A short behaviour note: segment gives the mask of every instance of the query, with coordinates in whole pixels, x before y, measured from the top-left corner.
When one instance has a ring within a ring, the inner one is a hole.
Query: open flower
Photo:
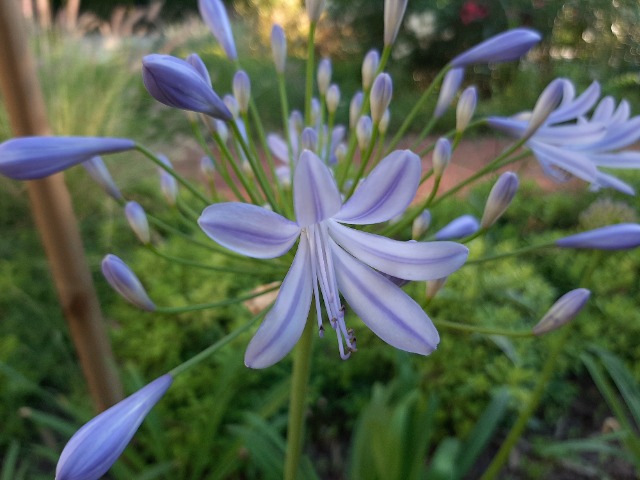
[[[257,258],[272,258],[285,254],[299,238],[298,250],[281,287],[277,300],[247,348],[244,361],[250,368],[264,368],[278,362],[292,349],[302,333],[313,297],[315,304],[320,335],[323,331],[321,305],[323,301],[332,328],[336,331],[341,356],[346,359],[356,348],[353,331],[345,326],[345,309],[340,300],[340,294],[366,325],[385,341],[396,348],[426,355],[435,349],[439,341],[438,332],[420,306],[381,273],[406,280],[427,280],[445,277],[460,267],[467,258],[467,247],[451,242],[401,242],[346,227],[343,223],[360,225],[384,222],[402,213],[415,196],[420,176],[420,158],[409,151],[395,151],[381,161],[344,205],[331,172],[318,156],[307,150],[301,153],[292,182],[296,223],[259,206],[233,202],[210,205],[203,212],[198,222],[206,234],[220,244],[239,253]]]

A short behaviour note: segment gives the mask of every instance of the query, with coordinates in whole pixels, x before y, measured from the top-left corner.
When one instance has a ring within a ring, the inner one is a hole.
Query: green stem
[[[289,166],[293,167],[294,163],[293,154],[293,149],[291,141],[291,134],[289,124],[289,111],[288,100],[286,92],[286,86],[284,74],[277,74],[281,106],[283,126],[283,129],[288,150]]]
[[[280,285],[279,285],[257,292],[253,292],[236,298],[204,304],[189,305],[180,307],[157,307],[155,312],[169,314],[181,313],[204,310],[214,308],[231,305],[255,298],[280,288]]]
[[[379,130],[377,124],[373,128],[373,132],[366,151],[363,154],[361,159],[359,168],[354,178],[350,189],[346,197],[347,199],[351,197],[358,185],[360,180],[364,174],[372,155],[373,150],[379,135]]]
[[[443,328],[471,333],[478,333],[488,335],[499,335],[513,337],[534,337],[532,330],[520,331],[515,331],[489,327],[477,326],[442,320],[434,320],[434,324],[439,327],[443,327]]]
[[[264,316],[269,309],[267,308],[249,320],[246,324],[227,335],[217,342],[171,370],[169,373],[174,378],[190,368],[200,363],[209,357],[243,333],[248,330],[259,320]]]
[[[529,246],[508,252],[487,256],[480,258],[469,260],[464,265],[474,265],[481,264],[485,262],[497,260],[520,255],[532,252],[539,249],[546,248],[554,246],[554,242],[545,243]]]
[[[299,478],[297,474],[303,445],[304,421],[307,399],[307,393],[310,374],[310,369],[313,335],[315,322],[309,316],[302,336],[297,345],[294,355],[288,423],[287,446],[284,475],[284,480],[294,480]]]
[[[314,41],[316,26],[316,22],[311,22],[309,29],[307,48],[306,73],[305,82],[305,126],[311,126],[311,107],[313,92],[313,82],[314,60]]]
[[[166,165],[154,154],[150,150],[138,143],[136,143],[136,149],[172,176],[182,185],[206,205],[210,204],[209,200],[199,191],[172,168]]]
[[[549,352],[541,373],[538,377],[537,382],[526,406],[520,413],[516,421],[496,455],[489,466],[480,479],[481,480],[494,480],[500,472],[514,446],[521,436],[530,418],[533,414],[538,406],[555,369],[558,358],[563,350],[571,331],[570,326],[567,326],[559,331]]]

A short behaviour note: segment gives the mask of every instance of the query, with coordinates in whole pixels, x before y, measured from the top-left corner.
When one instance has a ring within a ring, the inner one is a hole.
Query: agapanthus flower
[[[228,16],[222,0],[198,0],[198,7],[203,20],[220,44],[230,60],[237,60],[237,52]]]
[[[565,248],[598,249],[601,250],[621,250],[632,249],[640,246],[640,224],[630,223],[622,223],[611,225],[583,232],[560,239],[555,242],[557,246]]]
[[[477,232],[480,227],[480,223],[476,217],[466,214],[468,215],[463,215],[453,220],[437,232],[435,233],[434,238],[437,240],[447,240],[464,238]]]
[[[33,180],[42,178],[64,170],[77,164],[89,161],[95,156],[129,150],[135,148],[135,142],[129,139],[101,137],[72,137],[50,136],[29,136],[10,139],[0,144],[0,174],[16,180]]]
[[[516,28],[496,35],[486,40],[455,57],[449,64],[453,67],[462,67],[475,64],[484,63],[497,63],[515,60],[523,56],[535,45],[542,39],[538,32],[527,28]]]
[[[564,90],[562,102],[547,118],[526,143],[547,174],[558,181],[565,181],[570,174],[592,184],[592,188],[609,187],[628,194],[635,194],[634,188],[609,174],[599,170],[599,167],[618,168],[640,168],[640,153],[622,150],[640,139],[640,116],[630,118],[630,111],[628,103],[624,101],[615,109],[613,99],[605,96],[596,107],[600,93],[600,85],[595,81],[579,96],[575,97],[575,88],[569,80],[562,79]],[[489,117],[488,122],[491,126],[517,137],[521,137],[526,134],[532,115],[525,112],[512,117]],[[586,114],[596,106],[590,119]]]
[[[113,289],[132,304],[146,311],[154,311],[156,308],[135,273],[118,256],[111,254],[107,254],[104,258],[101,265],[103,274],[105,278]]]
[[[571,321],[583,308],[590,296],[591,292],[587,289],[583,288],[579,288],[571,291],[565,294],[555,302],[544,316],[532,330],[535,335],[541,335],[557,329]]]
[[[161,399],[173,382],[173,376],[165,374],[92,419],[77,431],[63,449],[56,468],[55,480],[98,480],[106,473],[122,453],[146,416],[156,403]]]
[[[435,349],[440,340],[437,331],[421,307],[383,274],[407,280],[427,280],[445,277],[457,269],[466,261],[468,249],[454,242],[401,242],[350,228],[342,224],[364,225],[385,222],[403,212],[415,196],[420,178],[421,168],[419,157],[406,150],[393,152],[382,160],[344,204],[330,170],[318,156],[308,150],[302,153],[296,166],[293,182],[295,222],[258,206],[234,202],[214,204],[204,210],[198,222],[205,233],[216,242],[238,253],[257,258],[273,258],[283,255],[299,240],[297,253],[281,286],[277,300],[248,346],[245,356],[245,364],[252,368],[264,368],[276,363],[291,350],[302,334],[313,297],[320,334],[324,331],[321,308],[323,302],[331,327],[336,331],[341,358],[347,358],[356,348],[353,331],[345,325],[345,310],[339,294],[367,326],[382,339],[396,348],[426,355]]]

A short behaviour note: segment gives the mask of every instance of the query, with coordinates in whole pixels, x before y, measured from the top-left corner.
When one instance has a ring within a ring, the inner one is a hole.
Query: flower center
[[[309,226],[303,230],[309,242],[310,249],[314,294],[319,332],[321,338],[324,333],[320,299],[320,292],[326,309],[331,327],[336,331],[341,359],[347,359],[356,349],[355,337],[352,329],[347,329],[344,319],[345,307],[341,305],[332,256],[329,243],[329,239],[325,222],[320,222]]]

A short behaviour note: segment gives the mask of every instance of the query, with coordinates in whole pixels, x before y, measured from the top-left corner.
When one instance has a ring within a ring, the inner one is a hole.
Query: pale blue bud
[[[378,124],[382,118],[391,101],[393,91],[393,87],[391,77],[385,73],[381,73],[376,78],[372,86],[370,97],[371,118],[374,124]]]
[[[356,128],[356,135],[359,147],[361,151],[365,151],[367,148],[372,135],[372,119],[368,116],[362,116],[358,121]]]
[[[203,176],[207,178],[212,178],[215,172],[215,166],[212,160],[209,156],[203,156],[200,161],[200,170]]]
[[[316,131],[310,127],[306,127],[303,131],[301,137],[302,149],[309,150],[316,153],[317,147],[318,137]]]
[[[464,68],[453,68],[446,74],[441,87],[438,99],[434,112],[434,118],[440,118],[445,113],[459,89],[464,77]]]
[[[227,57],[231,60],[237,60],[237,52],[228,16],[222,0],[199,0],[198,5],[200,13],[205,23],[223,48]]]
[[[325,7],[326,0],[306,0],[305,3],[306,11],[310,21],[313,23],[318,21]]]
[[[330,84],[332,75],[332,67],[331,62],[328,58],[324,58],[318,63],[317,74],[317,81],[319,93],[325,96]]]
[[[122,453],[146,416],[166,392],[173,382],[171,374],[165,374],[123,400],[98,415],[83,426],[73,435],[62,451],[56,469],[55,480],[98,480],[106,473]]]
[[[429,210],[423,210],[414,220],[412,226],[412,239],[417,239],[423,235],[427,230],[430,224],[431,220],[431,215]]]
[[[108,254],[102,261],[102,271],[104,276],[112,288],[132,304],[144,310],[150,311],[154,311],[156,308],[135,273],[118,257],[112,254]]]
[[[388,46],[394,43],[404,16],[408,0],[385,0],[384,9],[384,45]]]
[[[326,103],[328,112],[332,115],[336,111],[340,101],[340,90],[338,86],[333,83],[328,89],[326,93]]]
[[[101,157],[97,156],[81,164],[96,183],[100,185],[108,195],[117,200],[122,200],[122,195],[112,178],[104,162]]]
[[[621,250],[632,249],[640,246],[640,224],[625,223],[606,226],[566,237],[555,242],[557,246],[565,248],[599,249],[600,250]]]
[[[239,111],[244,114],[248,111],[251,93],[251,87],[250,80],[246,72],[240,70],[235,73],[233,80],[232,87],[234,95],[238,103]]]
[[[383,135],[387,132],[389,126],[390,120],[390,113],[389,109],[386,109],[382,117],[379,122],[378,127],[380,134]]]
[[[434,238],[437,240],[444,240],[464,238],[477,232],[479,228],[479,223],[477,219],[471,215],[463,215],[463,216],[456,218],[436,233]]]
[[[566,80],[562,79],[555,79],[546,87],[538,99],[531,114],[528,125],[522,137],[526,139],[532,136],[547,119],[552,112],[560,105],[565,87]]]
[[[588,289],[580,288],[568,292],[556,301],[540,321],[533,328],[533,333],[538,336],[559,328],[570,321],[582,310],[590,296],[591,292]]]
[[[13,138],[0,144],[0,174],[16,180],[32,180],[42,178],[64,170],[77,164],[89,161],[97,155],[119,152],[135,148],[135,142],[129,139],[93,137],[60,137],[33,136]]]
[[[506,172],[501,175],[492,188],[486,203],[482,219],[480,224],[482,228],[488,228],[498,220],[506,210],[515,196],[519,185],[519,181],[517,175],[512,172]]]
[[[370,50],[366,55],[363,61],[362,68],[362,80],[363,88],[365,91],[370,88],[374,80],[378,67],[380,60],[380,58],[377,50]]]
[[[463,132],[469,124],[475,112],[477,101],[477,91],[475,87],[472,86],[465,89],[460,96],[456,110],[456,128],[457,132]]]
[[[212,88],[210,83],[205,80],[200,71],[184,60],[167,55],[154,54],[143,57],[143,82],[148,92],[161,103],[176,108],[203,113],[215,118],[227,121],[232,118],[231,114],[224,104]]]
[[[444,171],[449,164],[452,154],[452,149],[450,141],[446,137],[442,137],[437,140],[434,148],[432,161],[434,174],[437,177],[441,177]]]
[[[196,53],[192,53],[184,60],[188,63],[200,74],[207,84],[211,85],[211,79],[207,68],[200,56]]]
[[[426,285],[425,293],[427,299],[430,300],[435,297],[445,284],[448,278],[449,277],[444,277],[439,279],[433,280],[427,280]]]
[[[223,102],[231,114],[234,119],[237,119],[240,113],[240,109],[239,104],[237,100],[234,96],[226,94],[223,98]]]
[[[355,129],[360,116],[360,111],[362,106],[363,98],[363,92],[357,92],[353,97],[350,103],[349,115],[350,123],[350,128]]]
[[[130,226],[136,236],[142,243],[146,245],[150,243],[150,233],[148,221],[146,214],[142,206],[138,203],[134,201],[129,201],[125,206],[125,215]]]
[[[455,57],[451,62],[452,67],[461,67],[481,63],[499,63],[518,59],[528,52],[531,48],[541,40],[540,34],[533,30],[526,28],[515,28],[492,37],[472,48]]]
[[[275,68],[278,74],[284,74],[286,64],[287,46],[285,34],[282,27],[274,24],[271,33],[271,45]]]

